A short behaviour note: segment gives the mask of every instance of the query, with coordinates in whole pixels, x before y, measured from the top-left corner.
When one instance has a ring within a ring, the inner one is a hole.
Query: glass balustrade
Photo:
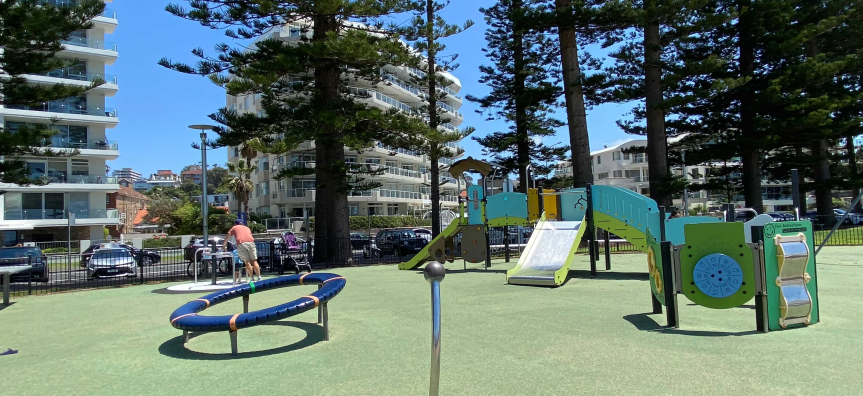
[[[4,211],[5,220],[35,220],[58,219],[68,219],[66,211],[62,209],[8,209]],[[71,210],[70,213],[74,214],[75,219],[115,219],[119,217],[119,212],[115,209],[80,209],[78,210]]]
[[[79,47],[84,47],[102,50],[106,50],[114,52],[118,51],[116,43],[107,42],[103,40],[93,39],[81,37],[76,37],[74,36],[60,42],[63,44]]]
[[[5,107],[12,109],[61,113],[70,114],[89,115],[116,118],[119,115],[116,109],[94,106],[88,106],[84,103],[65,100],[59,101],[52,101],[34,105],[8,105]]]
[[[118,81],[117,76],[100,73],[81,72],[77,70],[67,68],[65,69],[60,69],[51,71],[44,73],[34,74],[49,77],[56,78],[79,81],[87,81],[92,82],[98,79],[108,83],[117,85]]]

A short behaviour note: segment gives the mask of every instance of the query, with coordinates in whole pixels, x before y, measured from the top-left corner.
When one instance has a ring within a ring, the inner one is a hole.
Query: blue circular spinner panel
[[[693,272],[693,278],[695,283],[699,290],[710,297],[719,298],[724,298],[733,294],[739,290],[743,281],[743,274],[740,265],[732,258],[726,255],[718,253],[714,253],[706,256],[699,260],[695,266]]]

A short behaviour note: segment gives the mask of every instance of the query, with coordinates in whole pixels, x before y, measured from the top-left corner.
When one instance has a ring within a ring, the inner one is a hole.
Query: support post
[[[666,209],[663,205],[658,207],[660,219],[660,238],[659,242],[663,242],[666,239],[665,234],[666,212]]]
[[[651,290],[650,295],[651,295],[652,309],[652,313],[655,314],[661,314],[663,309],[661,303],[656,297]]]
[[[587,222],[588,245],[590,260],[590,272],[593,277],[597,275],[596,265],[595,240],[595,228],[593,212],[592,193],[592,185],[587,183],[586,188],[587,209],[585,215]]]
[[[323,315],[322,311],[325,304],[318,306],[318,310],[317,323],[322,323],[322,315]],[[318,285],[318,289],[319,291],[322,287],[322,285]]]
[[[231,342],[231,354],[235,356],[236,355],[238,354],[237,337],[237,331],[229,331],[229,334]]]
[[[606,230],[604,230],[604,247],[606,270],[609,271],[611,270],[610,247],[610,241],[609,232]]]
[[[791,177],[792,197],[792,201],[794,209],[795,221],[799,221],[800,217],[800,207],[801,207],[799,187],[799,173],[798,169],[791,169]]]
[[[137,253],[136,262],[138,268],[140,281],[140,285],[144,283],[144,268],[142,264],[142,251],[138,249]]]
[[[321,305],[322,318],[324,334],[324,341],[329,341],[329,337],[328,314],[328,305],[325,303]]]
[[[3,274],[3,305],[8,307],[10,304],[9,298],[10,294],[11,273],[7,273]]]
[[[189,342],[189,332],[188,330],[184,330],[183,333],[183,343],[185,344]]]
[[[666,308],[667,326],[677,328],[679,327],[677,296],[675,289],[675,283],[671,252],[672,248],[671,242],[663,241],[661,244],[661,248],[663,272],[663,291],[665,296]]]
[[[432,314],[432,349],[429,394],[431,396],[437,396],[439,393],[440,359],[441,346],[440,342],[441,332],[440,290],[440,283],[445,276],[445,270],[442,264],[436,262],[432,262],[425,267],[424,274],[425,279],[431,284]]]
[[[27,284],[28,291],[28,295],[32,295],[32,264],[33,266],[32,259],[32,254],[28,254],[28,264],[30,267],[30,269],[28,269],[28,286]],[[43,261],[43,265],[47,267],[48,263]]]
[[[753,242],[758,244],[759,248],[755,254],[760,255],[753,264],[761,268],[756,268],[754,272],[757,276],[756,283],[755,310],[756,316],[756,330],[762,332],[769,332],[768,317],[768,310],[765,273],[765,263],[763,255],[764,226],[752,226],[752,238]]]
[[[250,297],[248,295],[244,295],[246,296],[243,296],[243,303],[244,313],[248,313],[249,311],[249,301]]]
[[[505,257],[505,262],[510,262],[510,253],[508,226],[503,226],[503,237],[504,241]]]

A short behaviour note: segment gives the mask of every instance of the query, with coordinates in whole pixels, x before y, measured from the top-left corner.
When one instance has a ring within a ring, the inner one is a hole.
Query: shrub
[[[399,216],[352,216],[348,219],[351,231],[360,231],[367,230],[369,227],[373,229],[408,227],[427,227],[431,225],[431,219],[419,219],[412,216],[403,215]],[[314,217],[309,218],[311,230],[314,230]]]
[[[65,253],[68,251],[67,248],[63,247],[57,247],[53,248],[49,248],[41,250],[45,254],[52,254]]]
[[[254,233],[266,233],[267,231],[266,226],[260,223],[255,222],[251,222],[249,227],[253,234]]]
[[[172,237],[167,238],[157,239],[144,239],[142,242],[142,248],[157,248],[180,247],[180,238]]]

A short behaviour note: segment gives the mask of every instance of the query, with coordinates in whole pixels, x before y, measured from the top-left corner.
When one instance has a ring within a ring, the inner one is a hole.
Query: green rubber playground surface
[[[463,273],[460,262],[446,266],[451,270],[442,284],[442,346],[441,395],[529,395],[624,394],[629,395],[858,394],[863,380],[863,247],[828,247],[817,256],[822,322],[808,328],[756,334],[753,306],[716,311],[694,305],[680,295],[680,330],[663,329],[664,315],[651,315],[645,254],[613,254],[613,271],[590,278],[586,256],[577,257],[567,283],[557,289],[505,285],[505,271],[516,263],[498,263],[488,272],[477,267]],[[199,295],[154,294],[166,284],[17,298],[11,307],[0,310],[0,350],[19,349],[18,355],[0,356],[2,395],[230,395],[427,395],[430,353],[430,288],[418,271],[398,271],[394,265],[333,270],[348,279],[346,289],[330,303],[331,341],[324,342],[313,311],[278,323],[241,330],[238,335],[240,356],[231,357],[228,333],[194,334],[189,344],[182,346],[181,332],[169,326],[168,317],[175,308]],[[251,296],[251,310],[285,302],[314,290],[312,286],[276,290]],[[209,308],[208,314],[232,314],[243,309],[240,298]]]

